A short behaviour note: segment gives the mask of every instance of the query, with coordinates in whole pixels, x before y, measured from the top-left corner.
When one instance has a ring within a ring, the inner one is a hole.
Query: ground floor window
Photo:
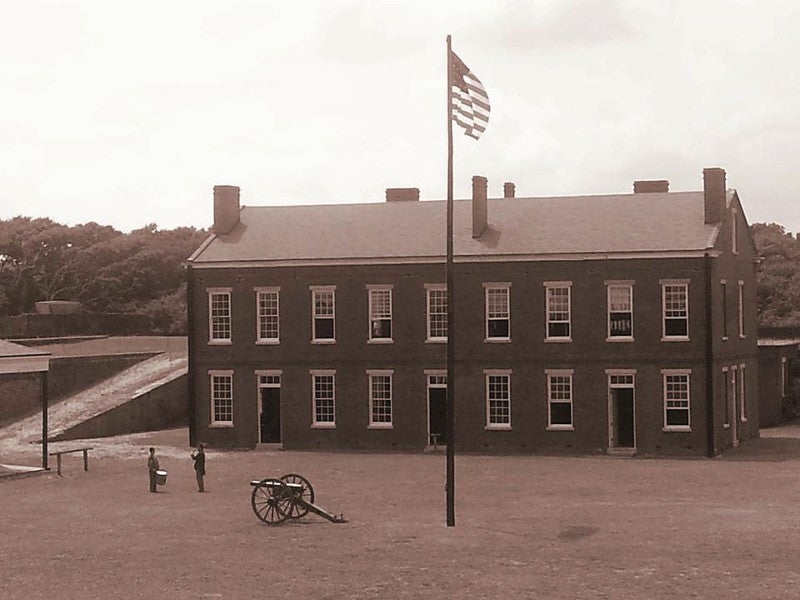
[[[393,371],[368,371],[369,383],[369,428],[392,428],[392,379]]]
[[[689,382],[690,370],[663,370],[664,418],[664,429],[668,431],[690,431],[690,393]]]
[[[485,371],[486,399],[487,422],[486,429],[511,429],[511,400],[510,389],[511,371]]]
[[[548,429],[555,430],[573,430],[572,388],[572,370],[546,370],[548,402]]]
[[[211,426],[233,426],[233,371],[209,371],[211,391]]]
[[[741,410],[740,420],[743,422],[747,422],[746,411],[746,400],[745,369],[745,365],[740,363],[739,368],[740,402]]]
[[[312,425],[318,427],[335,427],[335,371],[312,371],[312,376],[313,396],[312,400],[313,406],[313,418]]]

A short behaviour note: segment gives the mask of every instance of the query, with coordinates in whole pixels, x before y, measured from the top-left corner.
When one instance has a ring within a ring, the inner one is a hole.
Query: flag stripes
[[[469,69],[452,50],[450,56],[451,60],[450,77],[451,117],[453,121],[465,130],[465,135],[478,139],[485,130],[489,120],[490,106],[488,95],[482,83]]]

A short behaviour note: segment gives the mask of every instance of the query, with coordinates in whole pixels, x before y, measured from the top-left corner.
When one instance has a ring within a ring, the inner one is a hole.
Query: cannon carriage
[[[306,516],[310,511],[334,523],[344,523],[348,521],[341,515],[332,514],[314,504],[315,496],[314,488],[306,478],[298,474],[290,473],[277,478],[270,477],[260,480],[252,480],[251,505],[256,516],[264,523],[268,525],[274,525],[282,523],[288,519],[296,519]]]

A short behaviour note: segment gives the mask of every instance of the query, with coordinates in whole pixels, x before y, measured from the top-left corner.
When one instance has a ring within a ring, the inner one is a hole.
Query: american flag
[[[490,106],[488,95],[481,81],[476,77],[456,54],[450,51],[451,65],[450,71],[451,109],[452,120],[465,130],[465,135],[478,139],[485,130],[489,120]]]

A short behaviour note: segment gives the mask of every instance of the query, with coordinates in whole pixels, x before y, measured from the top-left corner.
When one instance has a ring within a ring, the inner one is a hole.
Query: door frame
[[[425,399],[427,419],[426,420],[426,436],[425,445],[430,446],[431,435],[430,426],[431,422],[430,407],[430,389],[447,389],[448,384],[447,379],[447,373],[446,369],[426,369],[424,372],[426,380],[426,399]],[[445,383],[432,383],[431,379],[435,377],[445,377]]]
[[[607,369],[607,397],[608,419],[608,449],[618,448],[635,451],[637,442],[636,427],[636,369]],[[632,389],[632,421],[633,443],[632,447],[621,447],[617,445],[614,433],[615,422],[613,389]],[[616,383],[612,384],[611,379],[615,376],[630,377],[630,383]]]
[[[257,426],[257,444],[262,444],[262,419],[263,407],[262,394],[261,390],[267,388],[274,388],[281,389],[282,381],[282,370],[255,370],[257,413],[258,417]],[[283,440],[283,421],[281,418],[281,430],[280,432],[281,444]],[[268,380],[268,378],[277,378],[277,382]]]

